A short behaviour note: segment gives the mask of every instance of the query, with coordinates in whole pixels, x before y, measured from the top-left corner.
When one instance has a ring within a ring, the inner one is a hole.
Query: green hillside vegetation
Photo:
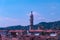
[[[60,21],[56,21],[54,22],[41,22],[33,26],[34,31],[35,30],[39,28],[38,27],[41,29],[45,29],[43,30],[49,29],[60,30]],[[18,25],[16,26],[11,26],[4,28],[0,28],[0,30],[29,30],[29,24],[28,26],[24,26]]]

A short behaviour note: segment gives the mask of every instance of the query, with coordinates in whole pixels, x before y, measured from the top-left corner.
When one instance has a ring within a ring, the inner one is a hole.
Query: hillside
[[[60,21],[57,21],[53,22],[41,22],[33,26],[33,29],[38,29],[38,27],[42,29],[53,29],[60,30]],[[0,28],[0,30],[29,30],[29,26],[24,26],[19,25],[15,26],[11,26],[4,28]]]

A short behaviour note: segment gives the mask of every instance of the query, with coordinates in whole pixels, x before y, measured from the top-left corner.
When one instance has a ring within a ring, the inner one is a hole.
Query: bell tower
[[[30,30],[34,29],[32,28],[33,26],[33,17],[34,19],[33,15],[33,11],[31,11],[30,20]]]

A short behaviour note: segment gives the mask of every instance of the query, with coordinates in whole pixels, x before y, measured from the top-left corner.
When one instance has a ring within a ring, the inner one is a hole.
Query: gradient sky
[[[60,0],[0,0],[0,27],[5,27],[15,25],[29,25],[29,21],[30,11],[33,11],[34,17],[34,24],[36,24],[43,21],[44,22],[49,22],[56,21],[60,20]]]

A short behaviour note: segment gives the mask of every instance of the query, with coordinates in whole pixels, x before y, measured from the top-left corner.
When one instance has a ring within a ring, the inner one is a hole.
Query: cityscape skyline
[[[46,1],[42,0],[0,0],[0,27],[3,27],[15,25],[22,25],[26,26],[24,25],[29,25],[30,12],[33,11],[34,19],[34,24],[36,24],[40,22],[46,22],[59,21],[60,19],[60,0],[44,0]],[[37,19],[36,20],[36,18],[37,18]]]

